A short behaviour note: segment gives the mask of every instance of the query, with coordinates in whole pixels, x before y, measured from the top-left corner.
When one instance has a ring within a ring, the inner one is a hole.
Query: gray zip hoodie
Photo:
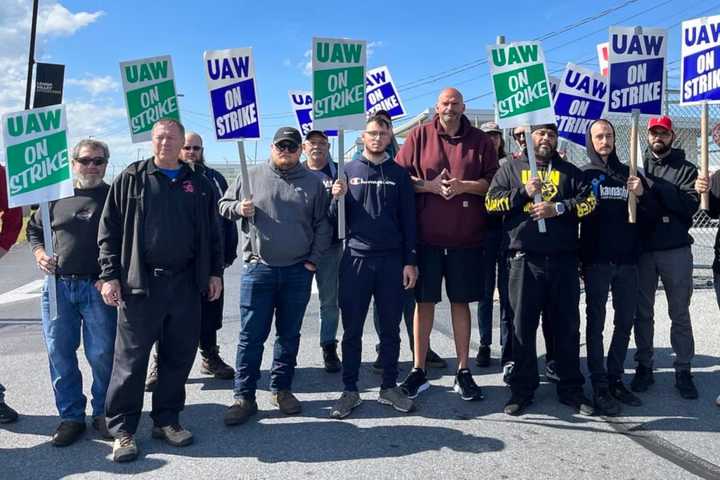
[[[289,266],[300,262],[307,261],[317,264],[319,258],[331,244],[332,228],[327,217],[329,197],[321,180],[315,175],[303,167],[300,163],[285,171],[276,168],[271,160],[266,163],[252,168],[248,172],[253,203],[255,207],[254,228],[256,232],[258,255],[263,263],[276,267]],[[242,180],[238,175],[234,184],[219,201],[219,211],[222,216],[231,220],[241,220],[241,229],[243,233],[243,259],[248,262],[252,255],[250,236],[250,221],[240,215],[241,201],[243,197]]]

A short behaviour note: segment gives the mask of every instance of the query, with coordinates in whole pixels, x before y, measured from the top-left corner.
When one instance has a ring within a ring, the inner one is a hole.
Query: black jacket
[[[103,281],[120,280],[124,294],[148,294],[148,267],[142,258],[145,199],[144,195],[148,176],[157,169],[152,158],[132,163],[113,181],[101,218],[98,235],[98,244],[100,248],[99,262],[102,270],[100,277]],[[206,291],[210,276],[222,276],[223,269],[222,248],[217,220],[215,197],[214,190],[205,176],[199,172],[190,170],[188,166],[182,166],[189,170],[189,178],[192,183],[197,213],[196,218],[202,219],[198,231],[198,243],[194,264],[196,284],[199,291]]]
[[[216,208],[219,224],[221,231],[221,236],[223,251],[224,267],[227,268],[232,264],[237,257],[237,250],[239,238],[236,222],[220,216]],[[214,202],[215,206],[229,188],[226,179],[220,172],[205,165],[199,165],[200,170],[210,182],[216,194]]]
[[[582,171],[574,165],[561,159],[557,153],[551,163],[552,168],[548,179],[547,171],[539,167],[539,174],[543,182],[543,201],[562,202],[565,206],[566,212],[559,216],[546,219],[547,233],[540,233],[537,223],[530,216],[529,211],[533,200],[527,195],[524,185],[531,175],[528,160],[524,158],[507,161],[494,176],[486,197],[486,210],[492,214],[503,215],[503,230],[508,236],[505,240],[508,244],[503,246],[510,251],[521,251],[542,254],[576,253],[578,248],[578,219],[585,217],[595,208],[596,200],[589,185],[584,184]]]
[[[710,178],[711,186],[710,184],[708,215],[713,218],[720,218],[720,170],[717,170]],[[713,264],[713,272],[720,272],[720,229],[718,229],[716,235],[714,250],[715,254]]]
[[[652,210],[652,214],[640,222],[642,244],[643,250],[648,251],[666,250],[691,245],[693,241],[688,232],[692,225],[694,216],[699,206],[699,195],[694,188],[694,184],[697,177],[697,167],[686,160],[684,150],[673,148],[668,156],[657,160],[648,149],[644,156],[644,170],[647,183],[655,205]]]

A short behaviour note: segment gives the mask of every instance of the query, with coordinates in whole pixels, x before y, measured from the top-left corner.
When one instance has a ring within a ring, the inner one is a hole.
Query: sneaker
[[[556,383],[560,381],[559,373],[558,375],[556,368],[557,365],[555,360],[551,360],[546,363],[545,368],[545,376],[548,381]]]
[[[573,407],[579,415],[590,416],[594,414],[594,408],[592,403],[584,394],[581,390],[571,393],[562,395],[559,397],[559,401],[564,404]]]
[[[214,376],[214,378],[225,380],[229,380],[234,378],[235,373],[234,369],[223,361],[219,354],[219,347],[215,346],[212,350],[205,352],[201,351],[202,362],[201,365],[201,373]]]
[[[272,393],[271,400],[271,405],[278,407],[281,412],[287,415],[292,415],[300,413],[302,409],[299,400],[288,390],[280,390]]]
[[[393,387],[395,388],[381,389],[379,393],[378,400],[380,404],[393,406],[392,407],[396,410],[403,413],[411,412],[415,406],[413,400],[399,387]]]
[[[380,376],[384,371],[380,355],[378,354],[375,361],[373,362],[372,367],[372,371]]]
[[[720,407],[720,395],[716,398],[715,402],[716,406]]]
[[[626,405],[635,406],[641,406],[642,402],[639,398],[627,389],[625,385],[620,381],[615,382],[611,382],[609,386],[609,393],[616,399],[620,402]]]
[[[80,422],[76,421],[68,421],[66,420],[61,422],[52,437],[52,445],[59,447],[63,447],[68,446],[78,440],[86,429],[86,425],[84,421]]]
[[[233,403],[226,411],[224,417],[224,423],[229,426],[242,424],[246,422],[249,418],[257,413],[258,409],[255,399],[250,400],[244,398],[240,398]]]
[[[4,402],[5,401],[0,401],[0,424],[11,423],[17,421],[18,417],[18,413]]]
[[[161,439],[165,440],[166,443],[176,447],[181,447],[189,445],[193,442],[193,434],[178,424],[173,424],[166,426],[154,426],[152,430],[152,438]]]
[[[679,391],[682,398],[687,399],[698,399],[698,392],[696,388],[692,379],[692,374],[688,371],[680,371],[676,373],[676,382],[675,386]]]
[[[357,391],[344,391],[333,407],[330,414],[331,418],[342,419],[348,416],[354,408],[358,407],[362,402],[362,401]]]
[[[631,382],[631,390],[635,392],[643,392],[647,391],[650,385],[654,384],[653,369],[641,365],[637,365],[636,372]]]
[[[612,416],[619,415],[621,408],[618,402],[610,393],[608,387],[602,387],[595,390],[593,396],[593,403],[595,408],[601,415]]]
[[[114,438],[110,433],[107,427],[106,420],[106,416],[95,416],[92,421],[92,425],[94,429],[98,432],[103,439],[110,440]]]
[[[153,392],[158,382],[158,357],[156,353],[151,356],[150,365],[148,371],[149,372],[145,383],[145,392]]]
[[[521,415],[524,411],[532,402],[532,397],[528,397],[519,395],[513,393],[508,401],[504,407],[504,413],[508,415]]]
[[[509,379],[514,367],[514,362],[511,361],[506,363],[503,366],[503,382],[507,385],[509,386]]]
[[[427,390],[430,386],[429,382],[427,381],[425,372],[419,368],[414,368],[408,375],[405,380],[401,383],[400,387],[405,394],[411,399],[415,399],[421,393]]]
[[[476,365],[479,367],[486,367],[490,366],[491,360],[491,351],[489,346],[480,345],[476,358]]]
[[[337,345],[334,341],[333,343],[326,345],[322,347],[323,353],[323,358],[325,371],[329,373],[335,373],[341,371],[341,362],[337,354]]]
[[[447,367],[447,361],[439,356],[438,354],[433,351],[429,349],[426,356],[426,368],[433,368],[442,369]]]
[[[128,462],[136,459],[138,455],[138,449],[135,441],[133,435],[122,431],[119,436],[115,440],[113,446],[113,462]]]
[[[479,386],[475,382],[469,369],[462,369],[457,372],[454,383],[453,390],[460,395],[463,400],[467,401],[482,400],[484,397]]]

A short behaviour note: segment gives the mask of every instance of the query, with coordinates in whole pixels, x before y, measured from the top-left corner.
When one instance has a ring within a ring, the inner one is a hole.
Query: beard
[[[652,152],[657,155],[662,155],[670,151],[671,147],[671,144],[666,144],[659,142],[655,143],[653,143],[650,147]],[[658,146],[661,145],[663,146]]]
[[[536,148],[535,151],[536,158],[546,161],[553,157],[555,149],[545,145],[541,145]]]
[[[75,179],[75,183],[77,188],[84,189],[91,189],[96,187],[100,185],[103,180],[103,176],[100,174],[78,174]]]

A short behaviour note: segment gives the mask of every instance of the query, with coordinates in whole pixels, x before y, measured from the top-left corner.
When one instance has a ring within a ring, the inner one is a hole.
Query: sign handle
[[[529,163],[532,177],[538,177],[538,172],[534,149],[534,145],[531,133],[531,128],[528,124],[525,128],[526,147],[527,149]],[[540,233],[546,233],[546,224],[544,218],[537,221],[538,227]],[[533,203],[537,205],[542,202],[542,197],[540,193],[536,193],[533,199]]]
[[[247,164],[245,155],[244,144],[242,141],[238,141],[238,149],[241,171],[242,190],[243,194],[243,200],[247,200],[251,198],[252,194],[250,187]],[[256,243],[256,234],[254,224],[254,218],[249,218],[249,226],[248,235],[250,240],[252,255],[258,255],[258,251]]]
[[[339,179],[344,179],[344,129],[340,128],[338,131],[338,170],[337,174]],[[345,226],[345,197],[343,196],[338,199],[338,236],[340,240],[344,240],[346,235]]]
[[[701,174],[704,178],[708,176],[709,153],[708,130],[708,102],[704,101],[702,104],[701,123],[700,121],[701,129]],[[709,210],[709,191],[701,195],[701,210]]]
[[[631,113],[630,152],[629,172],[630,176],[637,176],[638,141],[639,117],[640,109],[633,109]],[[633,193],[629,193],[628,200],[628,222],[632,224],[636,223],[636,216],[637,198]]]
[[[43,240],[46,254],[50,257],[54,257],[54,249],[49,208],[49,202],[44,202],[40,204],[40,211],[43,228]],[[57,302],[56,279],[56,275],[47,275],[47,285],[49,300],[49,315],[50,319],[55,319],[57,316]]]

